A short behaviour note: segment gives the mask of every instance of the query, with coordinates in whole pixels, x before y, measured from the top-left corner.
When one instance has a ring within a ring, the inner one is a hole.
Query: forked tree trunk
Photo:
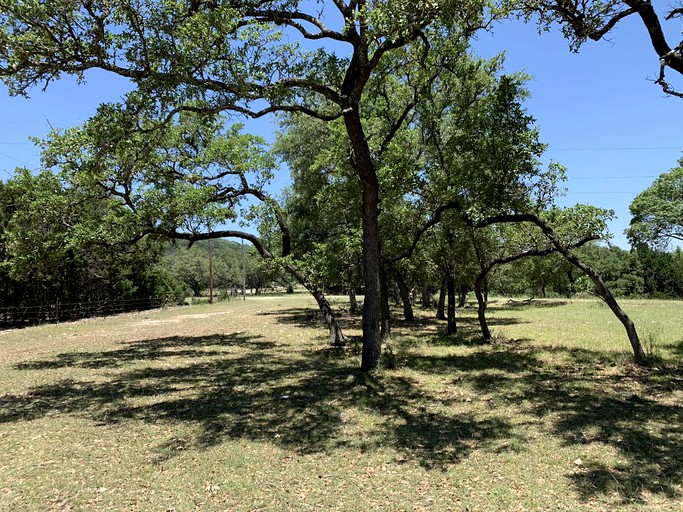
[[[457,327],[455,313],[456,309],[455,286],[454,278],[449,276],[447,283],[448,296],[447,315],[447,334],[449,335],[453,334],[457,332]]]
[[[397,270],[395,273],[396,277],[396,281],[403,306],[404,319],[410,322],[414,321],[414,316],[411,301],[410,291],[407,286],[406,282],[401,273]]]
[[[436,318],[442,320],[446,320],[445,309],[446,298],[447,292],[447,278],[444,278],[441,284],[436,314]]]

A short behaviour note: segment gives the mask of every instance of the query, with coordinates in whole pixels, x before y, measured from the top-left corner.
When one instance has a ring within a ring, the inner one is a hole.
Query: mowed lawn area
[[[495,341],[487,346],[478,340],[475,308],[458,311],[459,335],[447,337],[431,312],[417,309],[417,323],[396,321],[378,372],[360,374],[359,317],[343,314],[343,326],[354,339],[345,350],[330,349],[312,299],[304,294],[269,296],[0,332],[0,511],[287,511],[386,511],[621,510],[682,511],[683,502],[683,303],[658,301],[622,301],[623,308],[633,317],[654,363],[648,370],[631,365],[627,338],[620,324],[598,300],[535,300],[527,305],[494,300],[489,310]]]

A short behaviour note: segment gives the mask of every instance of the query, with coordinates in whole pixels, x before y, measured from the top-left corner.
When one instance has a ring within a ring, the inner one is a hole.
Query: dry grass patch
[[[683,375],[679,370],[683,343],[673,327],[680,303],[630,303],[626,305],[647,320],[662,317],[651,343],[661,358],[657,369],[641,370],[628,364],[627,341],[593,301],[563,303],[540,302],[521,307],[493,303],[492,324],[498,335],[496,343],[484,346],[477,337],[474,311],[466,309],[460,317],[460,334],[447,338],[429,313],[420,313],[416,324],[397,323],[378,372],[368,375],[358,373],[358,341],[342,352],[328,348],[311,299],[298,295],[180,308],[5,332],[0,335],[0,510],[276,510],[680,510],[683,487]],[[343,317],[348,333],[359,336],[358,317]]]

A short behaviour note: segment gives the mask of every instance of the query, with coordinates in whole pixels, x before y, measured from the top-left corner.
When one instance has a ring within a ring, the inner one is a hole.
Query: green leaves
[[[81,128],[52,133],[43,143],[42,168],[57,172],[66,185],[87,193],[95,200],[102,198],[113,199],[116,207],[109,210],[103,224],[111,227],[110,237],[129,240],[154,230],[172,231],[182,227],[192,232],[199,232],[236,217],[236,208],[245,197],[259,192],[272,178],[273,158],[266,152],[263,140],[256,136],[242,134],[240,124],[223,130],[221,118],[206,118],[185,112],[172,122],[146,130],[131,128],[137,124],[144,126],[148,123],[143,119],[136,120],[120,108],[109,104]]]
[[[630,206],[632,218],[627,234],[633,245],[644,243],[652,246],[666,247],[671,240],[683,240],[683,159],[681,159],[678,166],[659,176],[651,186],[639,194],[633,201]]]

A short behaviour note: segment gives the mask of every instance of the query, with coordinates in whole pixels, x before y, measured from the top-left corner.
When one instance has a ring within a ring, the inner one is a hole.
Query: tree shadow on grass
[[[669,350],[674,354],[682,359],[683,359],[683,339],[682,339],[663,346],[661,348]]]
[[[448,374],[453,373],[459,376],[463,373],[469,374],[486,370],[494,370],[511,373],[520,373],[543,364],[537,359],[532,351],[524,351],[512,352],[505,350],[478,350],[464,355],[424,355],[408,354],[397,357],[396,365],[429,374]]]
[[[551,432],[569,446],[586,446],[581,465],[568,475],[583,500],[588,501],[601,496],[616,497],[625,504],[643,502],[647,493],[680,499],[683,482],[683,406],[681,399],[683,388],[683,369],[676,367],[644,369],[618,363],[618,353],[611,359],[602,352],[583,349],[565,349],[557,347],[554,352],[564,352],[571,363],[555,367],[531,361],[525,372],[515,372],[513,367],[507,375],[471,372],[462,378],[482,392],[494,393],[548,424]],[[591,445],[612,447],[621,461],[610,465],[592,457]],[[600,365],[612,367],[613,372],[600,371]]]
[[[476,398],[489,400],[492,407],[514,405],[520,413],[535,416],[555,436],[568,446],[586,447],[582,463],[567,475],[582,499],[588,501],[604,496],[615,497],[623,503],[643,502],[646,494],[662,495],[669,499],[680,499],[683,479],[683,368],[675,366],[652,369],[643,369],[624,364],[620,354],[608,354],[595,350],[556,347],[542,350],[561,353],[569,363],[555,366],[541,360],[536,350],[521,348],[513,351],[498,347],[487,347],[461,355],[442,356],[418,354],[399,356],[396,364],[422,373],[443,375],[454,374],[453,385],[470,385]],[[593,459],[591,445],[598,447],[610,446],[618,456],[619,463],[610,464],[598,458]]]
[[[415,320],[407,322],[403,317],[402,312],[394,307],[392,311],[392,326],[396,328],[405,329],[416,336],[428,336],[433,338],[435,342],[444,340],[443,332],[446,328],[445,320],[437,319],[430,310],[428,317],[421,310],[417,312]],[[276,322],[281,324],[309,328],[325,328],[325,323],[319,312],[314,309],[302,307],[268,312],[269,311],[260,312],[259,315],[275,317]],[[469,310],[465,316],[460,309],[456,319],[459,330],[470,340],[480,332],[478,320]],[[347,311],[337,311],[336,318],[343,330],[360,328],[361,317],[360,313],[354,314]],[[506,326],[530,322],[511,316],[499,316],[488,319],[489,327]]]
[[[368,376],[348,367],[348,361],[327,350],[282,350],[261,339],[240,334],[227,336],[195,337],[173,337],[132,343],[121,350],[62,354],[50,359],[29,362],[16,366],[17,371],[28,372],[72,368],[89,370],[87,378],[69,378],[30,388],[26,393],[0,396],[0,423],[29,421],[52,415],[72,415],[106,425],[130,421],[173,425],[184,424],[199,427],[199,435],[182,441],[186,448],[204,449],[231,439],[267,441],[299,453],[330,452],[339,449],[369,451],[388,446],[393,447],[403,460],[413,460],[428,468],[444,468],[468,455],[479,444],[513,436],[511,427],[505,418],[480,418],[448,412],[425,413],[431,400],[413,379],[381,373]],[[160,458],[173,457],[176,440],[159,445]],[[356,424],[357,415],[370,417],[371,421]],[[219,350],[232,346],[239,346],[239,351]]]
[[[160,460],[174,456],[179,442],[187,449],[201,450],[234,439],[266,441],[297,453],[334,453],[337,449],[364,452],[392,446],[399,460],[412,460],[429,469],[445,469],[479,449],[499,450],[502,442],[524,440],[525,430],[514,426],[510,413],[537,419],[539,427],[569,446],[586,447],[583,463],[566,474],[583,500],[618,496],[626,503],[640,502],[647,493],[678,499],[683,476],[683,406],[680,401],[683,384],[683,371],[675,368],[645,371],[622,366],[615,372],[586,372],[587,361],[599,359],[600,351],[566,350],[566,358],[575,364],[549,365],[532,348],[468,347],[463,355],[398,354],[400,366],[428,375],[453,376],[452,386],[467,385],[491,399],[489,413],[463,410],[421,384],[419,378],[388,370],[367,375],[350,368],[348,360],[331,350],[283,348],[265,339],[242,334],[222,336],[174,337],[137,341],[115,351],[71,353],[15,366],[15,371],[44,373],[52,369],[81,369],[75,376],[34,387],[21,394],[0,396],[0,423],[29,421],[52,415],[73,415],[103,425],[133,421],[156,424],[197,426],[197,434],[190,439],[161,441],[158,447]],[[611,447],[620,459],[614,464],[591,458],[591,447]],[[496,414],[496,406],[505,402],[505,413]]]
[[[588,376],[561,379],[558,375],[540,373],[527,377],[521,398],[532,404],[532,412],[540,417],[550,417],[555,433],[569,445],[608,445],[616,449],[624,461],[610,467],[600,460],[591,460],[590,451],[587,447],[585,463],[570,476],[582,497],[587,500],[599,495],[618,495],[624,503],[643,501],[645,492],[662,494],[669,498],[680,498],[683,481],[683,408],[679,399],[675,404],[662,399],[661,377],[655,374],[636,377],[639,387],[629,387],[629,377],[623,375],[599,378]]]
[[[298,308],[291,308],[275,311],[267,311],[259,312],[259,316],[274,316],[277,323],[281,324],[307,328],[315,327],[320,328],[325,328],[326,324],[319,310],[304,307]],[[335,317],[342,329],[348,329],[360,326],[361,318],[360,313],[351,313],[345,310],[341,310],[337,308],[335,311]]]
[[[240,347],[248,343],[251,350],[264,350],[274,348],[275,343],[239,333],[227,335],[216,335],[197,338],[174,336],[160,339],[146,340],[124,343],[126,348],[111,351],[77,352],[67,352],[50,359],[29,361],[17,364],[13,368],[20,370],[37,370],[76,367],[93,369],[111,367],[119,367],[135,361],[148,361],[174,357],[183,357],[192,358],[222,355],[227,347],[233,346]]]
[[[487,310],[490,311],[516,311],[525,310],[554,308],[567,305],[570,301],[562,300],[532,299],[518,300],[510,299],[506,301],[497,301],[489,303]]]

